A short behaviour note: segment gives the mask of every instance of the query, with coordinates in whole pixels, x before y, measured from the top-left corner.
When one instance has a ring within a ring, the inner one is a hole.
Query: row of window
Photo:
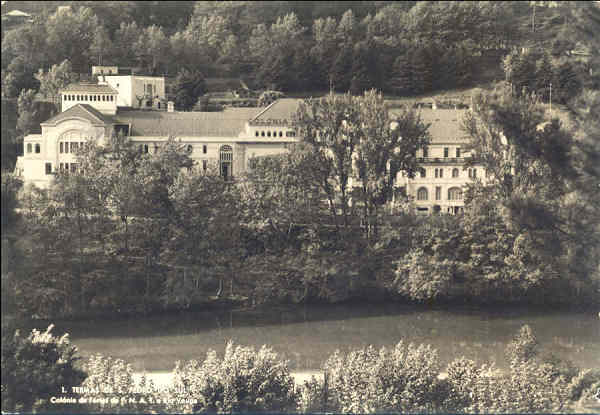
[[[79,147],[83,147],[84,146],[84,142],[59,142],[59,153],[63,154],[64,153],[76,153]]]
[[[111,101],[115,100],[113,95],[105,95],[101,94],[95,95],[83,94],[85,95],[73,94],[65,94],[63,97],[65,101]]]
[[[435,168],[434,171],[434,177],[437,178],[443,178],[444,170],[443,168]],[[475,168],[471,168],[469,169],[468,170],[468,177],[471,178],[477,178],[477,169]],[[459,169],[457,168],[453,168],[452,171],[452,178],[458,178],[460,175]],[[422,178],[426,178],[427,176],[427,170],[423,168],[421,168],[420,173],[420,177]]]
[[[74,173],[77,172],[78,167],[78,163],[59,163],[59,171],[67,173],[68,172]],[[50,162],[46,162],[45,165],[45,175],[49,175],[53,174],[52,167],[52,163]]]
[[[193,151],[193,147],[192,145],[188,145],[187,147],[187,151],[188,153],[192,153]],[[203,145],[202,148],[202,152],[203,154],[207,154],[207,145]]]
[[[448,188],[447,200],[453,201],[458,200],[463,200],[463,193],[461,188],[456,187]],[[429,200],[428,189],[425,187],[420,187],[417,192],[417,200],[421,201],[425,201]],[[435,189],[435,200],[442,200],[442,188],[438,185]]]
[[[26,147],[27,153],[32,153],[33,149],[33,147],[32,143],[28,143]],[[35,153],[38,153],[38,155],[41,151],[41,145],[38,143],[36,143],[35,146]]]
[[[461,148],[459,147],[458,146],[455,150],[455,156],[456,158],[460,158],[461,156]],[[450,150],[449,147],[444,147],[444,158],[448,158]],[[423,156],[424,158],[428,158],[429,156],[428,150],[429,149],[425,148],[423,150]]]
[[[256,137],[275,137],[280,136],[278,137],[283,137],[283,132],[281,131],[277,132],[277,131],[270,132],[272,131],[256,131],[255,134]],[[295,137],[296,135],[295,131],[287,131],[286,133],[286,137]]]

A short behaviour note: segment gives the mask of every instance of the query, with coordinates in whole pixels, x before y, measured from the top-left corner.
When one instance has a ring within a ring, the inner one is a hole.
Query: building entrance
[[[228,145],[223,145],[220,149],[220,174],[225,180],[229,180],[233,174],[232,168],[233,160],[233,154],[232,147]]]

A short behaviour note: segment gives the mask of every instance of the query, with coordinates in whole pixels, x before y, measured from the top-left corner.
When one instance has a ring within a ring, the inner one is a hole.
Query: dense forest
[[[181,68],[200,70],[206,77],[221,76],[240,77],[257,86],[273,86],[282,91],[330,90],[362,92],[371,88],[402,95],[466,86],[482,80],[490,81],[503,76],[497,65],[501,57],[517,47],[542,48],[557,65],[570,62],[572,72],[582,74],[588,70],[588,65],[567,59],[567,53],[582,47],[581,33],[573,28],[582,27],[590,38],[598,29],[598,10],[592,3],[584,2],[320,2],[187,2],[84,1],[80,2],[10,2],[12,8],[20,8],[33,14],[34,22],[16,26],[2,25],[2,88],[4,96],[17,97],[22,89],[37,89],[39,83],[34,76],[38,70],[48,71],[54,65],[69,59],[74,73],[90,74],[91,65],[108,64],[138,68],[146,72],[174,77]],[[68,9],[56,7],[70,5]]]

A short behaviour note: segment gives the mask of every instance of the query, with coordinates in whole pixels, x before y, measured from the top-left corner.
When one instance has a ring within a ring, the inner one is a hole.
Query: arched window
[[[453,168],[452,173],[452,177],[455,178],[459,177],[459,169],[457,168]]]
[[[271,137],[271,133],[269,130],[267,133],[267,137]]]
[[[462,200],[463,198],[462,189],[457,187],[453,187],[448,189],[448,200]]]
[[[32,151],[32,145],[33,144],[29,143],[27,145],[27,153],[31,153]]]
[[[63,142],[60,142],[59,145],[59,153],[63,153],[64,149],[63,150],[64,146],[63,148],[64,145]]]
[[[41,152],[41,148],[40,144],[35,144],[35,153],[39,153]]]
[[[422,187],[418,189],[417,194],[417,200],[422,201],[428,200],[428,192],[427,188],[423,187]]]
[[[265,132],[263,131],[261,131],[261,136],[264,137],[265,136]]]
[[[283,136],[283,132],[281,130],[279,133],[279,137],[282,137]]]
[[[256,138],[257,137],[259,137],[259,133],[257,130],[255,133]]]

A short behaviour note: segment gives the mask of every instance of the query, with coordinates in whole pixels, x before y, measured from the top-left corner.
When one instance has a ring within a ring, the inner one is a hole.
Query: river
[[[291,370],[302,373],[318,370],[330,354],[337,349],[344,351],[371,344],[377,347],[394,345],[402,339],[408,342],[430,344],[436,349],[443,364],[461,356],[506,367],[503,355],[503,349],[523,324],[529,324],[540,344],[542,353],[570,359],[577,367],[600,368],[600,320],[598,314],[550,310],[529,310],[523,307],[488,310],[463,308],[437,309],[393,304],[373,304],[347,305],[328,305],[293,306],[258,310],[241,310],[229,312],[192,312],[113,321],[57,322],[55,332],[69,332],[71,339],[84,358],[96,353],[123,359],[131,364],[136,372],[164,372],[173,370],[175,360],[203,359],[210,348],[222,355],[226,343],[230,338],[237,344],[254,346],[269,345],[282,357],[288,360]]]

